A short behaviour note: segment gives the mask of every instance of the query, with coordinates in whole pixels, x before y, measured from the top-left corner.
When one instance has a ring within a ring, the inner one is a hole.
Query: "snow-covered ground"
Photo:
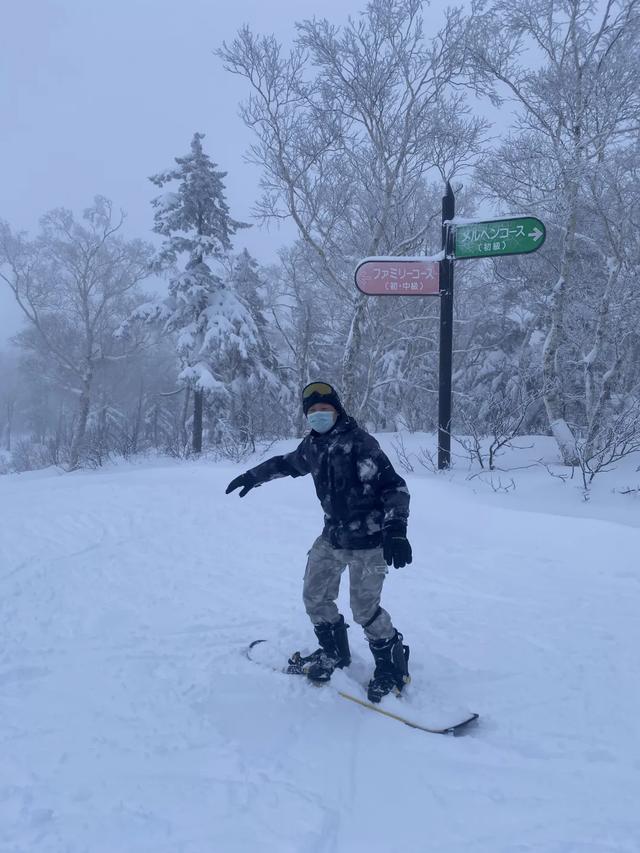
[[[268,637],[276,653],[311,647],[313,638],[300,598],[305,556],[322,523],[310,478],[276,481],[240,499],[223,491],[240,467],[206,462],[182,464],[158,460],[69,475],[54,470],[0,477],[0,852],[9,853],[396,853],[637,853],[640,849],[640,683],[637,672],[640,643],[640,498],[612,490],[638,486],[637,461],[596,481],[590,502],[583,501],[577,483],[553,479],[542,466],[467,480],[463,471],[438,476],[418,467],[407,478],[413,498],[410,528],[415,563],[389,575],[384,601],[411,648],[413,682],[402,699],[388,697],[384,706],[428,723],[467,709],[481,712],[481,724],[466,737],[454,739],[421,733],[342,700],[333,692],[259,667],[241,654],[250,640]],[[370,656],[359,628],[352,623],[353,674],[335,677],[353,690],[369,676]],[[553,459],[549,443],[540,442],[518,459]],[[349,615],[345,583],[341,608]]]

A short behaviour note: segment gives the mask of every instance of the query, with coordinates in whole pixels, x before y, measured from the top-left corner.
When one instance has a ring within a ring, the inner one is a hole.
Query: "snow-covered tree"
[[[176,167],[151,177],[151,181],[160,188],[171,187],[154,199],[154,231],[165,238],[161,253],[162,262],[172,264],[168,296],[164,301],[140,306],[135,313],[136,318],[159,325],[163,333],[174,335],[180,366],[179,381],[192,390],[194,399],[192,450],[197,453],[202,449],[204,394],[219,407],[235,405],[239,393],[254,384],[273,388],[277,383],[266,357],[267,349],[258,323],[246,303],[239,295],[228,272],[231,239],[238,229],[249,226],[231,218],[225,196],[224,172],[219,171],[202,146],[203,134],[197,133],[193,137],[189,155],[175,158]]]
[[[150,177],[151,182],[162,189],[170,183],[176,189],[166,191],[151,201],[155,210],[153,231],[165,237],[162,253],[163,259],[175,262],[178,257],[186,254],[190,262],[196,263],[206,258],[221,260],[232,248],[231,239],[238,229],[251,226],[231,218],[225,196],[224,179],[227,173],[218,170],[202,145],[205,134],[195,133],[192,139],[189,154],[175,158],[175,167]]]
[[[545,334],[542,358],[545,403],[548,421],[566,462],[577,461],[574,423],[582,416],[575,409],[575,336],[579,334],[579,313],[591,325],[584,313],[591,281],[599,279],[604,302],[595,313],[604,316],[622,267],[614,249],[603,246],[600,236],[606,230],[601,216],[594,216],[593,189],[602,183],[609,162],[625,145],[637,148],[640,108],[640,22],[638,0],[608,0],[600,6],[589,0],[525,0],[515,5],[505,0],[493,2],[476,2],[469,29],[469,67],[478,91],[491,97],[495,104],[513,103],[516,112],[515,125],[480,174],[481,181],[499,201],[518,211],[527,209],[543,217],[550,230],[554,272],[544,283],[542,322]],[[588,408],[592,408],[595,353],[602,359],[604,326],[598,322],[595,346],[588,346],[577,358],[584,358]],[[615,359],[600,373],[600,382],[615,367]]]
[[[27,329],[19,337],[19,343],[40,362],[42,372],[54,387],[63,389],[77,401],[73,433],[68,459],[71,469],[79,465],[86,450],[85,441],[97,377],[111,361],[127,358],[127,350],[113,335],[140,297],[137,287],[151,272],[152,247],[139,240],[125,240],[120,233],[125,215],[114,215],[111,202],[103,197],[96,197],[93,206],[84,211],[83,224],[76,221],[71,211],[56,208],[41,219],[42,230],[37,239],[30,241],[22,234],[13,233],[8,224],[0,222],[0,277],[11,289],[28,323]]]
[[[305,246],[315,282],[341,302],[340,321],[334,330],[340,346],[340,382],[346,405],[356,409],[368,395],[370,362],[368,341],[380,338],[376,320],[394,310],[389,303],[375,307],[353,287],[353,269],[362,256],[422,253],[439,207],[429,209],[426,182],[454,176],[477,160],[485,122],[469,114],[463,91],[452,86],[465,67],[464,28],[460,10],[449,10],[441,29],[428,35],[421,15],[423,0],[372,0],[358,18],[339,28],[323,18],[301,21],[296,42],[288,55],[274,37],[258,37],[245,26],[234,41],[218,52],[229,71],[246,78],[251,91],[241,110],[244,120],[257,137],[249,156],[263,168],[263,196],[257,211],[267,220],[292,219]]]
[[[20,404],[24,395],[21,385],[21,378],[19,372],[17,354],[13,351],[0,351],[0,448],[11,452],[13,432],[20,413]]]

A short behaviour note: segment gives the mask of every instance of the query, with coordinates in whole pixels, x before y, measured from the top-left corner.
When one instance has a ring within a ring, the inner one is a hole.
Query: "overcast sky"
[[[149,201],[156,191],[147,176],[172,165],[173,157],[187,152],[194,131],[206,132],[205,149],[226,172],[227,197],[234,217],[250,222],[250,210],[258,192],[259,171],[242,160],[252,138],[238,115],[238,102],[248,93],[244,81],[226,72],[212,51],[247,22],[258,32],[271,33],[288,42],[294,35],[293,21],[318,14],[340,24],[366,6],[363,0],[139,0],[2,0],[0,31],[0,216],[14,227],[36,233],[39,218],[46,210],[63,205],[80,214],[96,194],[104,195],[128,212],[127,234],[149,239],[153,217]],[[246,245],[262,262],[273,260],[277,247],[291,238],[292,229],[264,231],[255,227],[238,235],[236,246]],[[18,310],[6,285],[0,284],[0,346],[20,325]],[[439,22],[446,0],[438,0],[425,12]]]

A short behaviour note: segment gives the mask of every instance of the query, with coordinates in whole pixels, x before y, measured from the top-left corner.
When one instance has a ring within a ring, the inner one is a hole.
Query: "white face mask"
[[[307,415],[307,421],[313,430],[319,433],[327,433],[333,426],[336,419],[336,414],[331,411],[317,411]]]

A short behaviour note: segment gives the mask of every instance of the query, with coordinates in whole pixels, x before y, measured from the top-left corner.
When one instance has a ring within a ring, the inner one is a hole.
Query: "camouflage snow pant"
[[[353,549],[336,549],[320,535],[309,552],[303,587],[303,598],[306,611],[314,625],[326,622],[333,623],[339,618],[339,612],[335,602],[338,596],[342,572],[349,565],[350,581],[350,603],[355,621],[363,627],[368,640],[386,639],[394,635],[394,628],[389,615],[380,605],[380,597],[385,577],[388,571],[381,548],[357,550]]]

